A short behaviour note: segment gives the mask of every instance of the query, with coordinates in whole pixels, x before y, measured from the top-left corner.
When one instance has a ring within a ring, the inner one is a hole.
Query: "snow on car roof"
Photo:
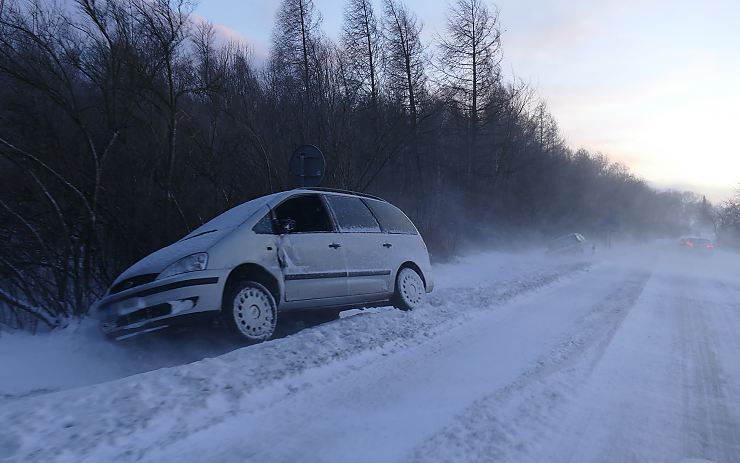
[[[326,193],[333,194],[365,197],[385,201],[380,198],[362,193],[324,188],[299,188],[292,190],[284,191],[256,198],[234,207],[226,211],[200,226],[185,236],[180,241],[187,240],[199,235],[210,233],[227,228],[235,227],[240,225],[264,206],[269,204],[273,204],[292,194],[301,193]]]

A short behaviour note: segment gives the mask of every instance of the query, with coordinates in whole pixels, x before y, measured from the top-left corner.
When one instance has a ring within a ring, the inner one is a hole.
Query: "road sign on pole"
[[[320,184],[324,176],[326,164],[324,156],[320,149],[313,145],[303,145],[296,149],[292,155],[289,162],[289,169],[291,177],[295,186],[300,187],[314,187]]]

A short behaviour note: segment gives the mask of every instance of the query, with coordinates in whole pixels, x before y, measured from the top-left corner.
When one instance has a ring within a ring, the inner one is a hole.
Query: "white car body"
[[[548,252],[555,254],[582,254],[586,252],[587,240],[579,233],[569,233],[558,238],[550,242],[548,246]]]
[[[275,299],[278,312],[299,309],[345,308],[385,304],[394,296],[397,273],[404,267],[411,267],[422,277],[426,293],[433,289],[428,251],[422,238],[409,219],[397,208],[378,198],[362,194],[324,189],[296,189],[255,199],[223,213],[178,241],[147,256],[122,273],[94,308],[103,321],[103,330],[112,337],[121,338],[202,317],[211,317],[221,313],[225,289],[237,278],[257,281],[270,291]],[[301,216],[291,219],[298,228],[293,232],[277,231],[286,218],[280,214]],[[300,231],[325,226],[310,221],[321,216],[322,205],[329,221],[322,231]],[[180,259],[187,261],[185,265],[201,266],[206,268],[177,273]]]

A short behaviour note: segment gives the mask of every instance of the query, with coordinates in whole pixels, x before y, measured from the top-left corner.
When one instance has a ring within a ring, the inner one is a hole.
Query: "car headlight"
[[[204,270],[207,268],[208,258],[208,254],[204,252],[197,253],[184,257],[173,263],[166,268],[158,275],[157,279],[161,279],[180,274],[196,271]]]

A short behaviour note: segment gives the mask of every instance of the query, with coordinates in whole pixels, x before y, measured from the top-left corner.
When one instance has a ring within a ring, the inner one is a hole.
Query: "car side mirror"
[[[283,219],[279,222],[280,228],[279,226],[280,230],[283,234],[287,234],[293,232],[296,228],[297,224],[295,220],[293,219]]]

